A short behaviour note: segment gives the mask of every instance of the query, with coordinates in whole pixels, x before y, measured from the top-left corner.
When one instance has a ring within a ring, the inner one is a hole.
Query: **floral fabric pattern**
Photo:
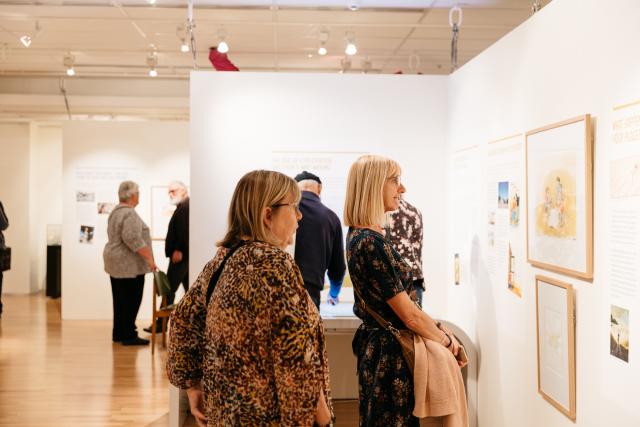
[[[201,383],[203,388],[208,426],[312,426],[320,393],[323,389],[331,410],[328,367],[323,326],[318,311],[306,292],[299,270],[289,254],[267,243],[251,242],[238,249],[228,260],[221,275],[207,307],[206,294],[209,280],[224,258],[227,249],[221,248],[216,255],[205,267],[197,280],[177,306],[171,318],[170,340],[167,365],[167,372],[171,383],[180,388],[186,388]]]
[[[354,313],[364,322],[355,333],[352,345],[353,350],[358,359],[359,397],[359,426],[364,427],[419,427],[419,420],[411,415],[414,405],[413,380],[408,366],[404,359],[400,346],[390,332],[383,330],[373,317],[362,308],[360,297],[355,295]],[[411,293],[413,287],[411,268],[391,245],[381,234],[368,229],[350,229],[347,242],[347,259],[350,276],[354,286],[366,304],[385,319],[391,322],[399,329],[404,327],[402,322],[387,303],[388,300],[401,292]]]
[[[412,268],[413,280],[423,279],[422,264],[423,228],[422,214],[418,209],[403,199],[401,198],[398,209],[389,215],[388,239],[402,257]]]

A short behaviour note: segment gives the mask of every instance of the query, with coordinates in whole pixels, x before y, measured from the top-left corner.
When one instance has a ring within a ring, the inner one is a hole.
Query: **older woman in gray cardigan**
[[[120,184],[118,192],[120,202],[109,215],[108,222],[108,240],[103,253],[105,271],[110,275],[114,311],[112,338],[114,342],[120,342],[124,345],[148,345],[149,341],[138,336],[135,322],[142,298],[144,286],[144,274],[157,269],[153,256],[149,229],[134,209],[139,203],[139,188],[137,184],[131,181],[125,181]]]

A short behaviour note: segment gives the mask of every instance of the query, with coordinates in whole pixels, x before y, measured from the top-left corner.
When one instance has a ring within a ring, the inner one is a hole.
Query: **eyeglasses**
[[[401,185],[401,176],[400,175],[394,176],[393,176],[386,179],[391,181],[398,186]]]
[[[295,211],[300,212],[299,205],[299,203],[293,202],[291,203],[282,203],[271,205],[272,208],[276,208],[286,206],[293,206],[295,210]]]

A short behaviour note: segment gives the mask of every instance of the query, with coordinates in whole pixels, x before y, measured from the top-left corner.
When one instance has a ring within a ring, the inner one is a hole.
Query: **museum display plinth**
[[[61,295],[61,245],[47,245],[47,254],[46,277],[46,297],[59,298]]]

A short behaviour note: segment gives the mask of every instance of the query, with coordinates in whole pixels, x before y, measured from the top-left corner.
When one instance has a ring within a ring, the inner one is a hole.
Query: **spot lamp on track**
[[[63,64],[66,68],[66,75],[69,76],[74,76],[75,74],[74,63],[75,65],[75,57],[69,53],[63,57]]]

